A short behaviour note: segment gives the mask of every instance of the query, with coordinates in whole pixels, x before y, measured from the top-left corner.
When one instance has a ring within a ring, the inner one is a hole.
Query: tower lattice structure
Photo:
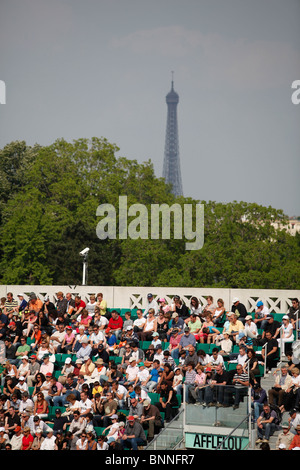
[[[174,85],[173,78],[172,76],[171,91],[166,96],[166,101],[168,109],[167,112],[167,121],[165,143],[163,171],[163,176],[166,182],[167,183],[172,185],[172,191],[174,195],[179,196],[183,195],[182,183],[180,166],[179,147],[178,131],[177,108],[179,100],[179,95],[174,90]]]

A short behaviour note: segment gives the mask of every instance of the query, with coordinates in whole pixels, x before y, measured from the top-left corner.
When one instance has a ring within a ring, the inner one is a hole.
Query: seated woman
[[[215,337],[220,333],[218,329],[216,328],[212,319],[212,315],[208,314],[206,317],[198,336],[199,336],[200,343],[205,343],[209,344],[213,342],[214,342]]]
[[[215,325],[220,325],[222,322],[223,316],[225,312],[224,301],[223,299],[219,298],[217,301],[217,306],[212,315],[212,321],[213,321]]]

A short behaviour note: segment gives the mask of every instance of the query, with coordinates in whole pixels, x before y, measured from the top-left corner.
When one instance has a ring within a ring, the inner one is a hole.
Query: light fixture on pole
[[[90,250],[89,248],[86,248],[80,252],[80,254],[83,258],[83,272],[82,285],[86,285],[87,281],[87,275],[88,261],[87,263],[88,258],[88,254]]]

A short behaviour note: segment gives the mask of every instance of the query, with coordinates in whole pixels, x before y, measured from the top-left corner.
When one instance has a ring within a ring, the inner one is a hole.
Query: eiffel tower
[[[172,192],[175,196],[179,196],[183,195],[180,165],[178,135],[177,109],[177,105],[179,101],[179,95],[174,90],[173,71],[172,74],[171,91],[166,96],[166,101],[168,109],[167,116],[167,122],[165,142],[164,160],[163,169],[163,177],[167,183],[172,185]]]

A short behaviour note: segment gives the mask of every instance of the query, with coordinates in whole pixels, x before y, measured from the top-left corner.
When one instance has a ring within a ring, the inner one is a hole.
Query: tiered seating
[[[72,354],[55,354],[55,367],[54,374],[57,379],[60,375],[63,366],[67,357],[70,357],[72,361],[76,361],[76,355]],[[134,320],[137,318],[137,309],[121,308],[111,309],[113,308],[107,310],[109,311],[116,310],[125,321],[125,313],[131,310],[131,319]],[[211,355],[213,350],[217,346],[213,343],[209,344],[205,343],[197,343],[196,351],[203,350],[208,354]],[[228,371],[236,369],[236,363],[231,363],[228,361],[228,357],[224,357],[225,366]],[[160,395],[157,393],[148,393],[152,404],[155,404],[159,402]],[[151,343],[151,341],[140,341],[140,347],[145,353]],[[54,411],[56,407],[50,407],[49,411],[48,420],[53,420],[55,415]],[[116,364],[120,364],[122,360],[122,357],[111,355],[110,357]],[[281,323],[283,314],[278,314],[274,314],[274,319]],[[127,416],[129,411],[126,409],[121,409],[117,411],[122,415]],[[162,342],[163,351],[169,347],[169,342]],[[239,347],[234,345],[232,352],[237,354],[239,351]],[[96,428],[97,435],[102,434],[104,428]],[[180,408],[182,399],[181,395],[177,395],[178,403]],[[261,364],[259,377],[263,375],[263,366]],[[254,346],[254,350],[260,352],[261,347]],[[32,395],[33,387],[30,387],[29,394]],[[31,344],[32,340],[28,338],[26,343]],[[222,332],[223,328],[218,326],[219,331]],[[179,364],[179,360],[175,360],[175,364]],[[61,407],[62,411],[64,411],[65,407]],[[251,313],[253,319],[255,314]],[[164,417],[164,413],[162,413],[163,419]]]

